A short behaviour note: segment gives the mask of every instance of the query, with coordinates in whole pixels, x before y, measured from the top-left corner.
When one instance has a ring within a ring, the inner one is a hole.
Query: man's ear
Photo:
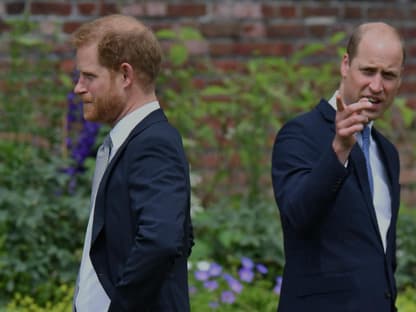
[[[350,61],[348,53],[345,53],[341,62],[340,67],[340,72],[342,77],[345,77],[347,74],[348,69],[349,71]]]
[[[133,82],[134,76],[134,72],[132,66],[128,63],[125,62],[120,65],[120,72],[122,76],[122,82],[124,87],[126,87],[132,84]]]

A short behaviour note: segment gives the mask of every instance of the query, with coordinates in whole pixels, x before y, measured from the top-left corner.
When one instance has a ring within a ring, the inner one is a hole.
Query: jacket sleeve
[[[312,227],[317,225],[330,209],[343,182],[349,173],[348,168],[341,164],[332,148],[332,142],[324,137],[317,137],[316,132],[309,129],[295,119],[285,125],[278,134],[273,148],[272,161],[272,175],[274,194],[282,217],[300,234],[308,232]]]
[[[163,282],[167,278],[176,258],[187,256],[191,247],[187,245],[192,234],[188,218],[190,189],[188,169],[183,158],[182,145],[178,141],[167,138],[153,136],[140,141],[137,148],[131,153],[128,181],[130,208],[137,216],[134,242],[115,287],[115,290],[111,297],[111,303],[109,311],[147,311],[156,301]]]

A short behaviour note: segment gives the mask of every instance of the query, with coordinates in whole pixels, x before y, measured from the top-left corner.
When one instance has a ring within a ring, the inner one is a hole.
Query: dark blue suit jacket
[[[283,312],[303,312],[307,311],[326,312],[393,312],[396,295],[394,273],[396,265],[395,253],[396,223],[399,206],[399,158],[396,148],[373,127],[372,135],[378,146],[387,175],[391,199],[392,218],[387,237],[387,250],[385,254],[378,227],[369,187],[364,156],[358,144],[354,146],[350,155],[347,168],[340,163],[332,148],[332,143],[335,133],[334,125],[335,111],[326,101],[322,100],[317,107],[287,123],[278,133],[273,150],[272,163],[272,173],[274,193],[280,211],[283,230],[286,261],[283,276],[283,281],[278,311]]]
[[[173,311],[184,312],[189,311],[189,303],[187,277],[187,260],[192,244],[192,229],[190,217],[190,187],[188,163],[185,156],[180,136],[176,130],[169,124],[162,110],[158,109],[141,121],[131,133],[112,159],[103,177],[97,194],[90,256],[100,281],[111,300],[109,311],[121,311],[148,312]]]

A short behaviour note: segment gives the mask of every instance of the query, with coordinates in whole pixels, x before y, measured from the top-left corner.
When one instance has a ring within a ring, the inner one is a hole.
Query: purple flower
[[[266,266],[262,264],[257,264],[256,267],[257,271],[262,274],[267,274],[268,272],[268,270]]]
[[[233,292],[229,291],[223,291],[221,295],[221,301],[224,303],[233,304],[235,300],[235,296]]]
[[[222,268],[219,264],[215,263],[210,264],[209,273],[211,277],[216,277],[220,276],[222,272]]]
[[[274,293],[278,295],[280,295],[282,283],[282,277],[278,276],[276,279],[276,284],[273,290]]]
[[[214,280],[209,280],[204,282],[204,287],[209,290],[212,291],[218,288],[218,282]]]
[[[240,269],[238,273],[239,273],[240,280],[244,281],[245,282],[251,283],[253,281],[254,275],[253,271],[251,269],[247,269],[243,267],[243,268]]]
[[[216,301],[212,301],[209,303],[209,307],[213,309],[215,309],[219,307],[219,303]]]
[[[235,293],[239,293],[242,291],[243,287],[243,285],[237,280],[230,275],[228,274],[224,274],[223,277],[227,282],[229,286]]]
[[[76,184],[76,175],[84,171],[85,170],[84,163],[87,157],[91,155],[95,144],[95,140],[100,126],[98,124],[87,121],[83,118],[83,104],[82,102],[73,91],[72,91],[67,94],[67,99],[68,107],[66,119],[66,128],[68,135],[66,139],[66,146],[73,161],[71,165],[72,170],[68,171],[64,170],[70,177],[69,190],[70,192],[74,191]],[[78,74],[78,72],[74,70],[73,77],[73,81],[76,82]]]
[[[196,270],[194,276],[195,274],[195,278],[199,281],[205,281],[209,279],[209,273],[208,271],[200,270]]]
[[[252,269],[254,267],[254,263],[250,258],[246,257],[242,257],[241,260],[242,266],[247,269]]]
[[[191,295],[196,293],[197,289],[195,286],[191,285],[189,287],[189,294],[191,294]]]

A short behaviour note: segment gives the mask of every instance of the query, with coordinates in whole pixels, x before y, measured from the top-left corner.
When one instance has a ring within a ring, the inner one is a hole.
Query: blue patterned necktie
[[[373,191],[374,186],[373,185],[373,177],[371,169],[370,156],[370,139],[371,131],[370,127],[366,125],[363,130],[362,133],[362,148],[366,161],[366,165],[368,177],[371,193],[371,194],[375,193]]]

